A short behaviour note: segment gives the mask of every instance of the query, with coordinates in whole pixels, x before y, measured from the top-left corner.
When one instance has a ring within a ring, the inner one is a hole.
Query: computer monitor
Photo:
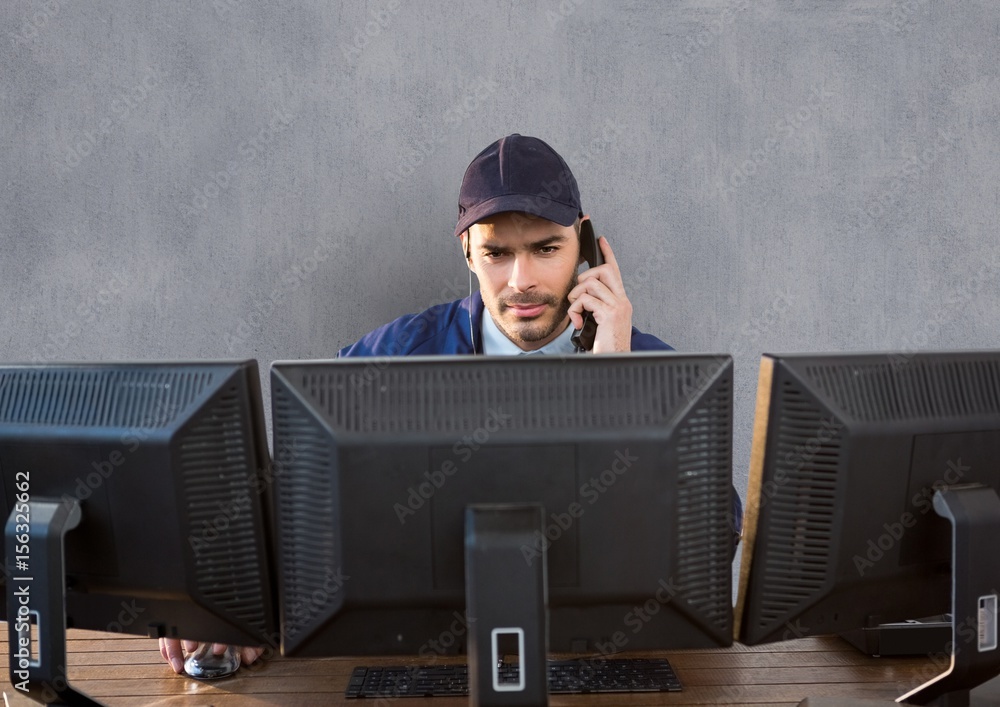
[[[920,704],[973,686],[1000,672],[996,610],[1000,563],[995,551],[1000,529],[1000,351],[898,354],[766,355],[761,360],[735,636],[743,643],[756,644],[818,634],[840,633],[890,622],[953,613],[951,640],[939,646],[950,670],[901,698]]]
[[[4,558],[12,684],[42,701],[77,699],[66,679],[65,627],[82,628],[248,645],[277,641],[277,617],[268,550],[269,462],[256,361],[185,363],[58,364],[0,366],[0,503],[7,519]]]
[[[516,578],[523,570],[546,568],[550,651],[583,653],[675,647],[710,647],[731,645],[732,362],[730,356],[693,356],[668,353],[639,353],[628,355],[497,357],[439,356],[274,363],[271,374],[275,460],[276,553],[285,655],[417,654],[425,659],[468,650],[466,592],[507,594],[538,578]],[[482,568],[466,566],[462,543],[493,532],[491,515],[483,527],[469,528],[465,509],[479,505],[540,504],[542,519],[513,550],[512,573],[493,586],[466,587]]]

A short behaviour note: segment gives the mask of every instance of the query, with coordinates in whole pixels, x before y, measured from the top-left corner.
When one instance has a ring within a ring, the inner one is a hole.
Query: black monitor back
[[[467,628],[464,621],[463,520],[466,504],[539,502],[545,506],[545,531],[521,551],[529,564],[547,551],[552,651],[727,645],[731,642],[731,457],[732,365],[729,357],[636,354],[629,356],[498,358],[440,357],[275,363],[272,370],[278,570],[285,654],[308,655],[383,653],[437,654],[464,650]]]
[[[31,498],[78,499],[83,513],[80,525],[65,536],[67,624],[71,627],[244,644],[275,643],[277,628],[267,548],[267,522],[269,466],[256,361],[234,363],[62,364],[0,367],[0,506],[6,520],[26,484]],[[13,557],[5,557],[5,577],[23,576]]]
[[[939,615],[951,610],[951,525],[931,508],[935,488],[979,482],[1000,492],[1000,352],[961,352],[957,353],[796,355],[764,356],[761,365],[737,619],[738,640],[753,644],[876,626],[881,623]],[[998,562],[992,555],[983,562]]]

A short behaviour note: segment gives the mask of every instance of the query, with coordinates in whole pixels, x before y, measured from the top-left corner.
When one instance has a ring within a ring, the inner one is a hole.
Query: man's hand
[[[177,674],[183,673],[185,657],[183,651],[191,653],[197,649],[198,642],[186,640],[159,638],[159,646],[161,655],[171,666]],[[240,647],[240,655],[242,663],[248,665],[257,660],[263,652],[264,647]],[[222,654],[227,648],[226,644],[213,644],[213,653],[217,655]]]
[[[569,315],[574,328],[581,329],[583,321],[583,310],[591,312],[598,326],[592,353],[626,352],[631,351],[632,306],[626,294],[618,265],[607,239],[602,236],[597,240],[604,259],[604,264],[587,270],[579,276],[577,285],[567,294],[570,302]]]

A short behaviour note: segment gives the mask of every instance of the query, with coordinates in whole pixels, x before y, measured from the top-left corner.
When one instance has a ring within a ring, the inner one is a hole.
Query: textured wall
[[[6,0],[0,4],[0,238],[0,361],[254,357],[260,360],[325,357],[389,318],[463,294],[468,277],[452,234],[462,170],[479,149],[510,131],[542,136],[566,157],[580,181],[585,207],[616,250],[633,301],[636,325],[684,350],[734,352],[737,361],[736,486],[745,489],[757,363],[760,352],[1000,347],[997,224],[1000,173],[1000,7],[993,0],[844,2],[825,0],[700,2],[553,0],[468,3],[377,0],[369,2],[53,0]]]

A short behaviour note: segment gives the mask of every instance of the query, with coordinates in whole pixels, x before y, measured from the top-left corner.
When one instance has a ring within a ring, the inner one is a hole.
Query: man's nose
[[[516,291],[525,291],[536,285],[533,265],[529,254],[519,254],[514,257],[509,279],[508,286]]]

